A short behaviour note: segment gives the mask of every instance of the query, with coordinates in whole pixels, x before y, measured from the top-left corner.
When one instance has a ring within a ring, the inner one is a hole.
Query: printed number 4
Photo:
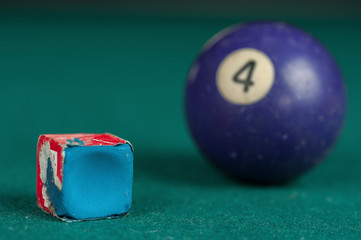
[[[254,83],[251,78],[252,78],[252,74],[255,67],[256,63],[255,61],[248,61],[240,70],[236,72],[236,73],[233,77],[233,81],[237,83],[244,84],[244,92],[248,92],[250,86],[254,85]],[[244,79],[241,78],[242,73],[246,71],[248,71],[247,74],[246,78]]]

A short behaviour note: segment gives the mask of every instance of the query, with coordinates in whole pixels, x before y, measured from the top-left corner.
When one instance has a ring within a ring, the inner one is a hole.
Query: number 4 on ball
[[[251,79],[254,68],[255,68],[256,62],[251,60],[251,61],[248,62],[234,75],[233,80],[238,83],[244,84],[244,92],[248,92],[250,86],[254,85],[254,83]],[[242,73],[248,71],[247,73],[247,77],[244,80],[242,79],[241,78]]]

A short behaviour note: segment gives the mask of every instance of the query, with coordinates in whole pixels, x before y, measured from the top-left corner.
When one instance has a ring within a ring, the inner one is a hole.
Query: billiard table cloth
[[[0,99],[1,103],[0,186],[0,239],[171,239],[193,239],[197,238],[238,239],[361,239],[361,170],[360,135],[361,131],[360,94],[361,21],[282,19],[309,32],[322,42],[332,52],[343,73],[348,93],[348,113],[343,135],[328,158],[321,164],[294,182],[280,186],[253,186],[233,181],[209,164],[197,150],[185,123],[183,99],[186,75],[193,60],[204,43],[217,32],[232,24],[255,19],[250,18],[153,16],[70,14],[57,13],[25,14],[3,14],[0,19]],[[41,211],[36,205],[35,181],[36,177],[36,146],[38,135],[46,133],[75,133],[80,132],[110,132],[129,140],[134,146],[134,170],[133,203],[129,214],[119,219],[65,223]]]

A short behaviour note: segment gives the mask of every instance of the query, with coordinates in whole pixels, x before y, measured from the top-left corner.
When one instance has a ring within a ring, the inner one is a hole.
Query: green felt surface
[[[47,15],[39,16],[2,15],[0,20],[0,100],[1,104],[0,173],[0,239],[137,239],[141,238],[160,239],[188,239],[213,237],[219,239],[361,239],[361,157],[359,144],[361,131],[360,94],[361,21],[291,21],[296,25],[312,33],[330,49],[342,68],[348,89],[349,99],[349,112],[344,134],[330,157],[322,164],[298,180],[285,186],[267,187],[242,185],[229,179],[208,164],[198,152],[188,134],[183,115],[183,92],[186,75],[192,61],[205,41],[215,33],[227,26],[247,19],[214,18],[148,17],[117,16],[103,17]],[[110,132],[131,141],[135,148],[134,191],[132,208],[128,216],[119,219],[73,223],[64,223],[42,212],[36,205],[35,186],[36,164],[36,144],[38,135],[45,133],[72,133],[76,132]]]

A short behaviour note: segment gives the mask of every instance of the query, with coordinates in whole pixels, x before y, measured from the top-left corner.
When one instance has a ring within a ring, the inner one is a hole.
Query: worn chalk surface
[[[124,214],[128,212],[130,208],[132,199],[133,154],[128,144],[124,144],[113,146],[97,146],[75,147],[66,148],[65,153],[63,187],[61,192],[54,184],[52,178],[52,170],[48,167],[48,180],[46,184],[48,191],[48,195],[57,215],[61,218],[68,220],[77,220],[94,219]]]

